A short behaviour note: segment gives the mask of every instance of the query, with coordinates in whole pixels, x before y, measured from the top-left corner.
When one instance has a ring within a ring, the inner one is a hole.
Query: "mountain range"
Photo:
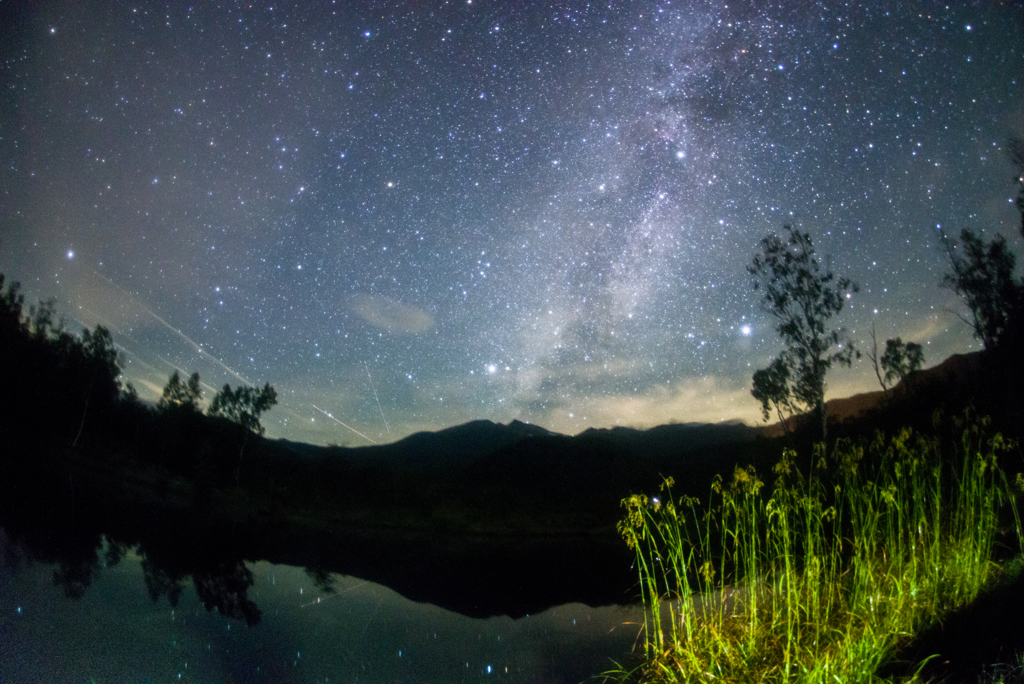
[[[539,426],[514,420],[507,424],[477,420],[431,432],[417,432],[391,444],[356,447],[320,446],[280,439],[275,442],[289,453],[305,458],[320,458],[327,455],[344,460],[355,468],[393,468],[413,470],[448,470],[465,468],[484,461],[558,448],[572,450],[606,450],[653,462],[678,458],[688,463],[709,461],[724,447],[736,447],[767,439],[774,439],[800,429],[808,416],[797,415],[784,422],[753,426],[736,421],[711,424],[695,423],[668,424],[646,429],[625,427],[590,428],[574,436],[556,433]],[[888,391],[878,390],[830,400],[826,403],[830,425],[848,423],[886,410],[897,415],[908,412],[910,403],[926,398],[956,397],[975,387],[983,373],[981,353],[953,355],[934,367],[913,373]]]

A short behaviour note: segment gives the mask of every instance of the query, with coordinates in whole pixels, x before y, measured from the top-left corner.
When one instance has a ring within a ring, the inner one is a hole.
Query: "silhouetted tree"
[[[786,419],[795,412],[791,399],[792,395],[789,389],[789,368],[783,358],[775,358],[768,368],[758,370],[754,373],[752,394],[762,405],[763,418],[767,422],[771,415],[770,407],[774,407],[779,420],[786,426]]]
[[[240,476],[240,470],[245,447],[251,434],[263,435],[265,430],[260,422],[260,416],[274,406],[277,402],[276,390],[267,383],[262,389],[251,387],[239,387],[233,390],[228,383],[215,395],[207,412],[209,416],[223,417],[243,427],[243,437],[238,459],[238,466],[235,477],[237,482]]]
[[[277,402],[276,390],[267,383],[261,390],[253,387],[239,387],[234,390],[227,384],[215,395],[208,410],[208,415],[224,417],[240,425],[249,432],[262,435],[266,432],[260,422],[260,416],[274,406]]]
[[[200,377],[198,372],[193,373],[185,384],[182,380],[177,370],[170,377],[168,382],[163,389],[162,396],[157,405],[162,412],[172,408],[186,410],[192,412],[198,412],[202,394],[200,384]]]
[[[120,397],[122,402],[133,405],[142,403],[137,390],[131,382],[127,382],[122,391]]]
[[[887,382],[900,382],[910,374],[921,369],[924,360],[923,347],[919,344],[911,342],[904,344],[901,337],[886,340],[886,350],[881,359],[881,363]]]
[[[972,327],[974,336],[982,342],[986,350],[995,349],[1007,336],[1019,343],[1024,337],[1024,282],[1016,282],[1013,275],[1017,257],[1008,247],[1004,237],[998,234],[989,244],[971,229],[963,229],[960,244],[943,234],[940,239],[946,250],[952,271],[944,276],[943,284],[962,298],[970,311],[970,318],[960,317]],[[1021,215],[1020,231],[1024,239],[1024,140],[1013,138],[1008,143],[1008,155],[1015,168],[1014,182],[1018,187],[1016,205]]]
[[[846,297],[860,288],[848,278],[837,278],[830,268],[821,264],[815,255],[810,235],[786,225],[787,240],[771,234],[763,238],[748,270],[755,278],[754,289],[763,293],[763,309],[777,320],[776,329],[785,344],[785,349],[768,368],[755,373],[752,394],[762,405],[762,410],[766,417],[773,406],[779,413],[801,407],[816,412],[820,421],[822,439],[827,445],[827,415],[824,401],[826,374],[834,362],[849,366],[856,351],[850,342],[841,340],[842,329],[829,329],[829,320],[842,309]]]
[[[30,307],[27,316],[23,311],[23,300],[18,283],[13,282],[3,291],[4,276],[0,273],[0,357],[8,361],[1,377],[4,386],[0,396],[0,411],[16,434],[30,435],[41,426],[46,415],[46,434],[61,438],[66,434],[76,447],[88,420],[97,427],[109,428],[113,426],[120,388],[120,361],[109,331],[99,325],[92,331],[85,329],[80,337],[69,333],[57,315],[55,301],[51,299]]]
[[[117,404],[121,388],[119,378],[121,371],[119,356],[110,333],[105,327],[98,325],[91,332],[87,329],[83,329],[81,347],[83,355],[79,383],[84,390],[85,399],[81,421],[72,446],[76,446],[83,430],[91,405],[93,412],[107,418]],[[68,339],[67,333],[59,332],[60,339]]]
[[[203,416],[199,407],[202,396],[199,372],[194,373],[184,382],[176,370],[170,377],[163,390],[161,399],[157,403],[160,446],[157,463],[192,477],[205,435]]]
[[[941,239],[946,249],[952,271],[944,276],[943,284],[963,299],[970,311],[970,318],[960,317],[972,327],[974,336],[981,340],[986,350],[995,348],[1009,325],[1020,296],[1020,287],[1012,277],[1017,257],[1008,249],[1004,236],[998,235],[988,244],[969,228],[961,232],[960,245],[943,234]]]
[[[183,589],[183,579],[188,574],[183,571],[175,572],[166,568],[147,554],[143,558],[141,564],[143,572],[144,581],[151,599],[155,602],[162,596],[166,595],[171,606],[176,608]]]
[[[217,610],[221,614],[234,619],[244,619],[248,626],[257,625],[261,619],[261,611],[247,595],[248,588],[254,584],[254,577],[252,572],[240,558],[231,562],[222,562],[202,570],[198,570],[192,573],[193,582],[197,594],[207,611]]]
[[[5,292],[3,286],[5,280],[4,275],[0,272],[0,334],[4,336],[21,333],[23,328],[22,310],[25,298],[20,293],[20,284],[16,281],[10,282]]]
[[[0,273],[0,356],[3,360],[4,370],[0,378],[3,382],[0,388],[0,413],[12,426],[20,423],[25,411],[25,405],[31,401],[38,388],[34,385],[25,385],[31,374],[31,361],[28,357],[28,338],[23,315],[24,298],[20,291],[20,282],[10,282],[4,290],[5,277]],[[0,455],[0,461],[6,460]]]
[[[871,334],[872,340],[872,351],[867,354],[873,365],[877,377],[883,390],[888,393],[891,388],[911,373],[921,369],[924,360],[923,347],[915,342],[904,343],[900,337],[886,340],[886,349],[879,358],[875,330],[873,325]]]
[[[65,330],[64,321],[60,320],[56,312],[56,300],[52,298],[48,300],[41,301],[36,305],[30,306],[29,313],[29,329],[31,338],[38,341],[57,341]]]

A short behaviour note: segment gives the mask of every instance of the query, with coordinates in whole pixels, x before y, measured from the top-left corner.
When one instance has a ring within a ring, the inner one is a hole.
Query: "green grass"
[[[1018,655],[1014,662],[1009,664],[1000,664],[993,668],[993,673],[991,679],[991,684],[1017,684],[1024,681],[1024,655]]]
[[[999,435],[986,436],[986,421],[966,420],[959,424],[963,436],[954,445],[906,430],[888,440],[879,435],[866,447],[840,441],[827,459],[819,446],[806,473],[796,468],[797,454],[787,450],[774,468],[775,483],[769,494],[753,467],[736,468],[730,483],[716,477],[708,505],[689,497],[673,498],[671,478],[665,480],[657,497],[634,495],[623,501],[627,515],[618,528],[636,554],[642,598],[647,607],[640,666],[605,673],[615,679],[643,682],[883,682],[876,673],[917,633],[968,602],[1000,578],[1002,566],[992,557],[998,534],[1009,531],[1015,555],[1021,552],[1021,528],[1015,500],[1021,478],[1011,488],[996,458],[1009,447]]]

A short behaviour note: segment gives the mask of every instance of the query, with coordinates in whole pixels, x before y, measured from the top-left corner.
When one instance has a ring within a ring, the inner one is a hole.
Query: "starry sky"
[[[957,314],[964,310],[939,281],[947,268],[938,230],[1001,232],[1022,252],[1007,139],[1024,136],[1024,10],[1014,3],[676,2],[363,2],[241,3],[0,2],[0,272],[22,282],[28,301],[54,297],[70,328],[107,325],[123,353],[125,379],[153,401],[172,371],[200,372],[207,400],[223,383],[272,383],[280,404],[263,419],[269,436],[357,446],[478,419],[523,420],[572,435],[589,427],[761,419],[750,376],[783,348],[745,272],[761,237],[790,223],[810,233],[819,254],[861,285],[837,320],[863,349],[874,324],[879,340],[897,336],[924,344],[926,367],[979,346]],[[829,375],[829,398],[878,388],[869,361]]]

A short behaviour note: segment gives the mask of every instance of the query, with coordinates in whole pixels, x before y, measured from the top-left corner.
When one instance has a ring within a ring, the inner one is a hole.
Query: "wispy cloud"
[[[432,316],[420,308],[400,303],[384,296],[376,295],[358,295],[350,301],[350,310],[371,325],[388,332],[399,334],[416,334],[428,332],[434,325],[434,320]]]

